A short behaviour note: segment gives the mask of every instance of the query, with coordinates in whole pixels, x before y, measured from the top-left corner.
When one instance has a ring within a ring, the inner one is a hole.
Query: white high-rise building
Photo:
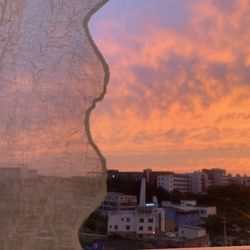
[[[182,174],[169,173],[165,174],[161,174],[157,176],[157,187],[161,187],[170,192],[177,190],[181,192],[193,192],[194,187],[193,189],[192,183],[195,183],[193,179],[192,174]],[[199,185],[200,186],[202,185],[194,184],[194,186],[197,190],[194,191],[199,192],[198,189]],[[198,180],[197,179],[197,183],[202,183],[200,182],[202,181],[198,182]]]
[[[200,193],[206,191],[209,187],[214,186],[228,185],[228,179],[226,175],[226,170],[222,169],[215,168],[213,169],[203,169],[202,171],[198,171],[191,173],[184,174],[168,173],[162,173],[157,176],[157,187],[161,187],[170,192],[177,190],[181,192],[185,192]],[[247,179],[241,178],[241,182],[247,183]]]

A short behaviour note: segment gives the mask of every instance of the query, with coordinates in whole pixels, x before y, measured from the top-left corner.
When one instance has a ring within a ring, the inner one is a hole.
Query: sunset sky
[[[109,65],[111,74],[107,95],[102,102],[98,104],[92,115],[91,124],[93,138],[107,159],[107,165],[108,169],[131,170],[141,170],[145,168],[183,172],[215,167],[226,168],[228,172],[250,175],[250,12],[250,0],[138,0],[111,0],[91,19],[90,28],[94,39]]]

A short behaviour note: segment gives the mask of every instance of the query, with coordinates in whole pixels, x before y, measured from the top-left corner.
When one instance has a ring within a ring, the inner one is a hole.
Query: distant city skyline
[[[154,0],[110,0],[100,11],[93,16],[90,22],[90,29],[95,41],[110,67],[111,76],[107,94],[102,102],[98,104],[91,117],[91,129],[94,140],[103,153],[107,160],[108,169],[131,170],[141,170],[145,168],[152,168],[156,170],[162,170],[166,169],[178,172],[186,172],[201,168],[224,168],[229,172],[250,175],[250,110],[250,51],[249,47],[250,39],[248,24],[248,18],[250,14],[250,6],[249,1],[241,0],[237,1],[225,0],[216,1],[212,0],[203,1],[159,0],[156,5]]]

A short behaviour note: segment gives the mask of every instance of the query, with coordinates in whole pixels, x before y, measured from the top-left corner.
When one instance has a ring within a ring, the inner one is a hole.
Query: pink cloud
[[[129,31],[124,23],[114,20],[110,16],[108,21],[103,20],[99,24],[96,41],[110,65],[111,77],[108,93],[103,102],[94,113],[91,121],[93,134],[97,143],[106,155],[111,167],[121,167],[125,168],[126,162],[120,163],[112,160],[112,156],[133,155],[143,155],[147,154],[152,156],[151,166],[154,166],[155,157],[172,151],[181,153],[189,150],[196,153],[191,153],[178,164],[178,154],[169,163],[169,157],[161,161],[159,168],[166,166],[178,169],[205,167],[222,166],[233,172],[238,171],[250,173],[249,121],[250,117],[249,107],[250,103],[250,50],[248,45],[250,36],[248,26],[250,7],[247,1],[242,0],[224,9],[225,1],[218,5],[215,1],[190,1],[190,16],[183,32],[169,27],[157,26],[150,18],[150,24],[145,16],[140,17],[145,21],[144,30],[138,34]],[[128,164],[140,168],[149,164],[142,157],[134,163],[131,159]],[[203,151],[212,151],[216,149],[218,153],[198,160],[195,154],[204,155]],[[244,156],[240,155],[240,150],[247,152]],[[229,153],[225,153],[228,148],[234,150]],[[222,151],[224,156],[219,156]],[[230,157],[233,151],[234,157]]]

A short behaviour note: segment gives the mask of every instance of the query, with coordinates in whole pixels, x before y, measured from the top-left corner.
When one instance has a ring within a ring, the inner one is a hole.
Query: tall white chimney
[[[146,181],[144,177],[141,179],[140,197],[140,201],[139,205],[140,207],[144,207],[146,202]]]

